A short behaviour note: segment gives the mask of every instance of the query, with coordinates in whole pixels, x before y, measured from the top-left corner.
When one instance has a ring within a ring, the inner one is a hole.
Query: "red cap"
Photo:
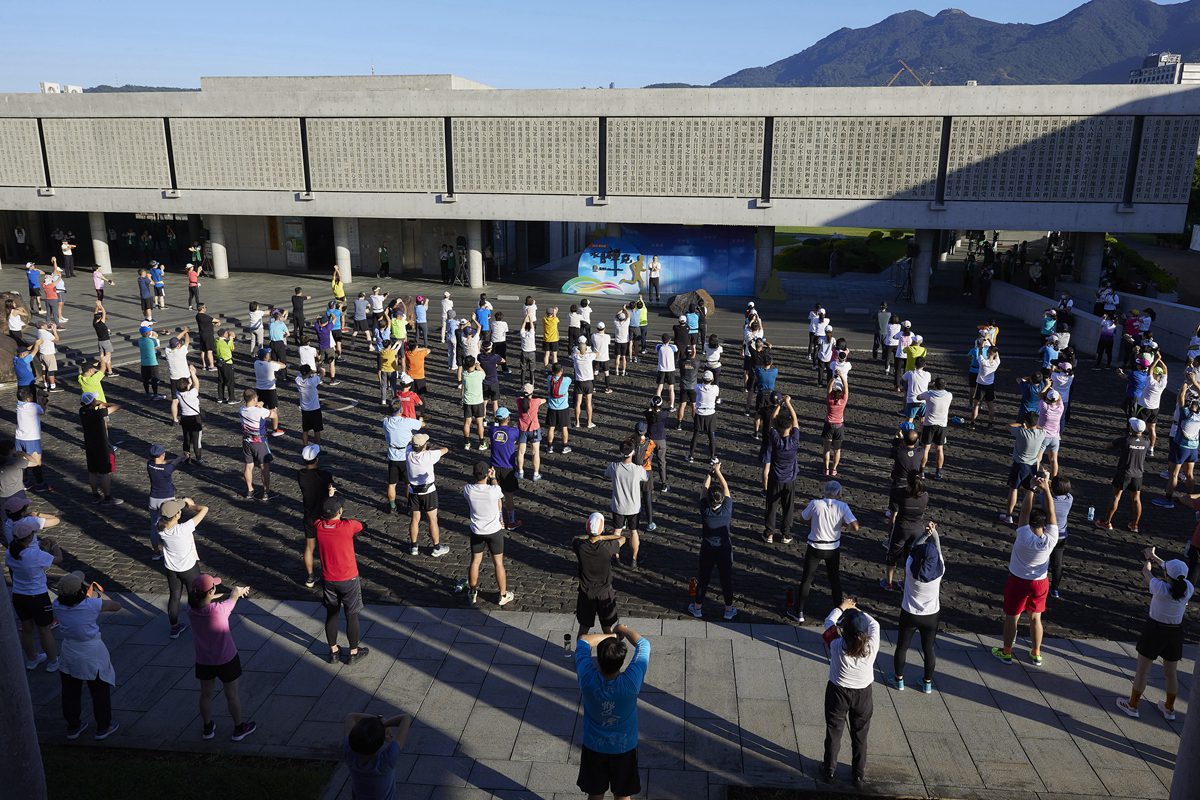
[[[221,579],[207,573],[201,573],[193,582],[191,588],[194,593],[199,594],[207,594],[210,590],[216,586],[221,585]]]

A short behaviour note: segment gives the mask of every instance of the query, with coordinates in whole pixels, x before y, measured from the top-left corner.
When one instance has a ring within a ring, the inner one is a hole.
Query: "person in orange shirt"
[[[405,371],[413,382],[413,390],[422,397],[426,392],[426,376],[425,359],[431,351],[427,346],[415,346],[407,349],[405,360],[406,360]]]

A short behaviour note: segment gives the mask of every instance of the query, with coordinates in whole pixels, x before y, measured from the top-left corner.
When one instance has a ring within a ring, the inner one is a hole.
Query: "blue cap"
[[[839,622],[839,626],[845,631],[852,631],[856,633],[867,633],[869,630],[869,622],[866,614],[855,607],[846,611],[842,616]]]
[[[900,430],[906,432],[911,431],[915,431],[915,424],[910,421],[905,421],[900,424],[899,427]]]
[[[510,415],[510,411],[505,407],[501,407],[497,409],[496,414],[497,419],[507,419]]]
[[[260,348],[257,354],[260,359],[270,354],[270,349],[265,347],[264,348]]]

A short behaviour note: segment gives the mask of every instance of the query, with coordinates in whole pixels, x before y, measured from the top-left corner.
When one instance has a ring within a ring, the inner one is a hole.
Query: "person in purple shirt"
[[[340,383],[336,378],[336,362],[338,358],[337,346],[334,338],[335,322],[331,312],[327,311],[324,315],[314,321],[313,328],[317,341],[317,345],[320,356],[320,365],[323,371],[327,366],[329,372],[330,386],[334,386]]]
[[[489,409],[494,416],[497,412],[500,396],[500,388],[499,369],[504,363],[504,359],[498,354],[494,352],[492,343],[484,338],[482,345],[483,352],[479,355],[477,360],[484,373],[484,379],[482,387],[486,413]]]
[[[798,420],[789,395],[783,395],[781,405],[775,407],[775,415],[767,435],[767,445],[762,459],[766,473],[765,480],[766,508],[763,538],[767,543],[774,543],[778,534],[778,540],[785,544],[792,542],[791,530],[795,503],[795,482],[798,472],[798,448],[800,440]],[[776,520],[782,512],[780,526],[776,529]]]
[[[575,654],[576,671],[582,697],[583,719],[581,760],[576,786],[592,798],[603,797],[611,788],[614,798],[627,798],[641,792],[640,775],[637,762],[638,727],[637,702],[649,663],[651,648],[649,642],[628,626],[617,624],[611,634],[589,634],[578,638]],[[626,641],[634,646],[634,655],[628,667],[621,669],[628,652]],[[593,647],[597,657],[593,661]]]
[[[499,407],[496,412],[496,423],[490,428],[490,465],[494,468],[497,482],[503,492],[504,523],[507,530],[516,530],[522,523],[516,518],[515,497],[519,490],[516,456],[519,432],[515,426],[510,425],[511,413],[506,407]]]
[[[239,742],[256,731],[256,722],[244,721],[238,683],[242,670],[239,654],[230,629],[230,618],[239,599],[248,596],[250,587],[240,586],[234,587],[229,597],[222,600],[216,600],[220,578],[201,572],[192,583],[188,598],[190,623],[195,651],[195,674],[201,685],[199,705],[203,724],[202,738],[208,740],[215,737],[216,723],[212,714],[212,702],[216,679],[221,680],[230,715],[235,723],[231,740]]]

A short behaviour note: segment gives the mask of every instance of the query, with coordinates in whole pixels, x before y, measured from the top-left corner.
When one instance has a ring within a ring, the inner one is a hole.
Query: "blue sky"
[[[741,68],[767,64],[801,50],[840,27],[866,27],[895,12],[914,8],[933,14],[950,4],[904,0],[855,0],[833,3],[823,0],[608,0],[586,3],[575,0],[429,0],[425,2],[369,0],[265,2],[258,0],[149,3],[61,0],[25,4],[5,15],[5,46],[0,61],[0,91],[36,91],[39,80],[91,86],[103,83],[198,87],[201,75],[324,75],[369,74],[373,65],[378,74],[454,73],[501,88],[636,86],[665,81],[709,83]],[[1064,15],[1083,0],[958,0],[956,8],[995,21],[1043,22]]]

